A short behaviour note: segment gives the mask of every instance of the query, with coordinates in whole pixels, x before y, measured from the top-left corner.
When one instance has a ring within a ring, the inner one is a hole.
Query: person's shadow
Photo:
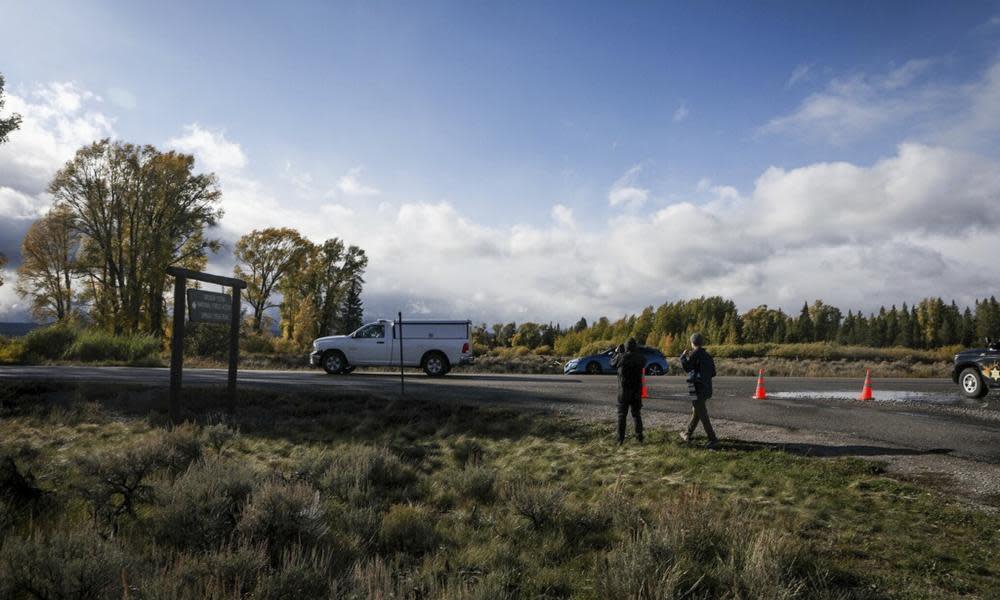
[[[775,450],[797,455],[814,457],[875,456],[948,455],[954,450],[946,448],[936,448],[924,450],[853,444],[843,445],[832,445],[809,443],[785,443],[777,442],[771,443],[730,440],[722,440],[719,449],[742,451]]]

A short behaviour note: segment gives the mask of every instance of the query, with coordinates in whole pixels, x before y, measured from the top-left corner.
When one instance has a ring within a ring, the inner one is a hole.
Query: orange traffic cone
[[[753,399],[762,400],[767,399],[766,391],[764,383],[764,369],[760,369],[755,392]]]
[[[645,399],[650,397],[649,396],[648,388],[646,384],[646,380],[645,371],[643,372],[642,381],[641,398]]]
[[[861,393],[858,398],[858,400],[863,401],[869,401],[873,400],[872,388],[871,379],[871,370],[867,368],[866,376]]]

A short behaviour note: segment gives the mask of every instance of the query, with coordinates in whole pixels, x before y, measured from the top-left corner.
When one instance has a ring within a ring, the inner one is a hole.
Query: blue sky
[[[998,2],[924,3],[572,3],[568,2],[340,3],[76,3],[3,1],[0,64],[11,96],[38,117],[38,130],[0,149],[0,189],[7,187],[10,213],[45,209],[42,181],[89,132],[185,149],[219,172],[228,206],[220,236],[230,239],[249,228],[280,224],[300,226],[312,236],[338,235],[374,254],[366,296],[374,313],[398,306],[431,313],[461,311],[474,318],[562,319],[638,310],[645,304],[702,293],[731,294],[744,309],[762,302],[792,307],[817,296],[865,309],[935,293],[964,300],[989,293],[980,279],[940,274],[962,272],[960,244],[998,242],[994,223],[924,225],[934,207],[956,202],[971,214],[998,190],[990,175],[956,201],[943,185],[992,168],[997,159],[999,108],[991,110],[1000,37]],[[865,232],[830,236],[820,229],[830,211],[837,212],[836,228],[873,220],[885,263],[920,257],[925,280],[869,267]],[[852,276],[888,279],[881,297],[845,291]],[[629,246],[628,234],[641,238],[634,251],[593,252],[604,244]],[[0,293],[0,313],[18,311],[6,285]],[[940,181],[918,181],[928,164],[941,168]],[[41,108],[45,102],[65,108],[65,124]],[[695,269],[680,247],[708,255]],[[836,270],[843,278],[818,277],[816,264]],[[874,196],[855,205],[841,196],[869,192]],[[892,195],[918,185],[920,200]],[[53,85],[78,101],[54,102]],[[232,268],[224,255],[215,259],[217,268]],[[860,214],[871,206],[886,208],[880,214]]]

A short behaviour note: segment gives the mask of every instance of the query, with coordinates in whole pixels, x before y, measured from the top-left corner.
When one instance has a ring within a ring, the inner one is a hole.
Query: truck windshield
[[[359,329],[354,335],[355,338],[380,338],[384,337],[384,324],[370,324]]]

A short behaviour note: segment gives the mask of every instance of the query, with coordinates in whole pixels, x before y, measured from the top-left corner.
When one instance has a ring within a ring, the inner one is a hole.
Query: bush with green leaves
[[[326,514],[319,492],[307,484],[272,481],[255,490],[243,510],[237,530],[250,541],[268,543],[272,557],[278,557],[295,545],[314,546],[328,534]]]
[[[393,505],[383,518],[379,539],[382,549],[388,553],[401,553],[419,555],[434,549],[438,545],[439,537],[434,527],[435,518],[432,512],[427,507],[420,505]]]
[[[86,362],[120,362],[137,363],[151,359],[160,353],[162,345],[161,340],[157,337],[145,334],[118,335],[102,330],[86,330],[79,333],[77,337],[64,353],[64,358]]]
[[[47,326],[35,329],[24,336],[23,341],[25,354],[31,359],[38,360],[61,360],[78,337],[78,330],[69,324],[59,323]]]
[[[497,474],[493,468],[483,465],[469,465],[461,469],[452,469],[445,473],[443,483],[449,491],[453,491],[459,499],[466,499],[476,503],[488,504],[494,501],[496,497],[496,484]]]
[[[256,477],[254,473],[242,464],[231,460],[210,459],[194,463],[182,475],[158,490],[155,508],[149,518],[149,529],[159,545],[181,550],[207,550],[216,548],[229,541],[239,521],[244,506],[253,489]]]
[[[129,560],[117,543],[104,539],[92,532],[73,530],[62,530],[52,535],[33,534],[26,537],[11,536],[5,538],[0,549],[0,598],[29,598],[94,600],[122,596],[122,582],[128,580]]]

